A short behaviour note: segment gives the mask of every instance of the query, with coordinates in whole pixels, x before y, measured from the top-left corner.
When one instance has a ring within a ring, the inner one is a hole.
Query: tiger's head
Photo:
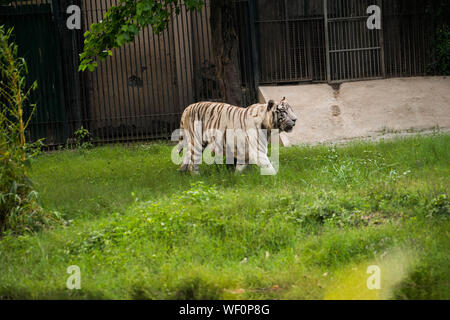
[[[285,97],[280,101],[282,102],[277,103],[272,100],[269,101],[267,105],[267,109],[272,115],[272,128],[277,129],[281,131],[287,132],[291,132],[297,120],[297,117],[294,112],[291,106],[287,102]]]

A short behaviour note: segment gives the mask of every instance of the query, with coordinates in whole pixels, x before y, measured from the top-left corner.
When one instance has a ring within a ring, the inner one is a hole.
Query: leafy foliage
[[[75,144],[75,148],[87,149],[91,148],[93,146],[91,142],[91,133],[87,129],[82,126],[79,129],[74,132]]]
[[[111,7],[106,13],[103,20],[97,23],[92,24],[89,31],[85,32],[84,50],[80,57],[80,63],[79,70],[82,71],[88,69],[92,72],[98,65],[97,58],[103,60],[107,57],[112,55],[112,49],[117,48],[126,43],[132,42],[139,33],[140,30],[149,25],[156,35],[166,29],[173,13],[179,14],[183,4],[189,10],[200,10],[203,4],[203,0],[185,0],[183,3],[178,0],[142,0],[138,1],[132,0],[121,0],[118,5]]]
[[[25,76],[28,72],[25,60],[17,57],[18,46],[9,41],[12,33],[12,28],[6,31],[0,25],[0,69],[1,73],[0,92],[0,182],[0,234],[7,229],[14,233],[20,233],[37,230],[54,220],[59,220],[59,214],[46,214],[39,205],[37,201],[37,192],[33,190],[27,171],[30,161],[39,151],[40,141],[33,143],[26,143],[25,136],[25,131],[31,119],[35,106],[28,103],[30,94],[37,86],[36,81],[27,89]],[[24,119],[24,111],[26,107],[31,108],[28,117]]]
[[[433,63],[429,67],[429,71],[436,74],[450,75],[450,25],[444,24],[437,28],[436,34],[436,38],[434,42],[434,51],[435,59]]]
[[[434,23],[435,31],[434,40],[432,44],[433,54],[433,61],[427,67],[427,73],[439,75],[450,75],[450,27],[449,23],[450,19],[450,2],[446,0],[426,0],[425,3],[425,11],[427,15],[429,15]]]

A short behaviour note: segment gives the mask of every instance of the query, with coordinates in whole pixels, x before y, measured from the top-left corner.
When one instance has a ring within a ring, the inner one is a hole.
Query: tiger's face
[[[281,131],[287,132],[291,132],[297,120],[297,117],[294,112],[291,106],[287,102],[286,98],[283,98],[280,103],[277,104],[271,100],[268,105],[271,105],[270,111],[271,110],[273,114],[273,123],[275,127]]]

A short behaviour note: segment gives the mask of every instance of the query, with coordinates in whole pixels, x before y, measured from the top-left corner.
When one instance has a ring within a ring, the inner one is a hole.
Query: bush
[[[31,160],[39,151],[40,141],[33,143],[26,143],[25,132],[36,106],[28,103],[30,93],[38,86],[36,82],[26,89],[26,82],[27,66],[25,60],[17,57],[17,46],[10,41],[12,29],[5,31],[3,26],[0,26],[0,70],[1,74],[0,83],[0,204],[0,236],[7,230],[12,233],[19,234],[40,229],[54,220],[61,220],[58,213],[45,213],[37,201],[38,194],[33,190],[31,182],[26,175]],[[28,117],[24,118],[24,111],[28,111]],[[31,110],[24,110],[27,106]]]
[[[436,38],[434,42],[434,54],[435,58],[433,62],[429,67],[430,72],[435,74],[450,75],[450,28],[447,24],[443,24],[437,28],[436,34]]]

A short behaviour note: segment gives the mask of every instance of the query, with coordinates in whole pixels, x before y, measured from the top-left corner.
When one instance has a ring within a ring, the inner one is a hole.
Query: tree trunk
[[[240,74],[238,57],[239,43],[234,20],[233,1],[227,0],[211,0],[211,10],[210,23],[212,34],[212,47],[216,65],[216,75],[221,96],[224,102],[234,105],[241,106],[242,100],[241,78]]]

